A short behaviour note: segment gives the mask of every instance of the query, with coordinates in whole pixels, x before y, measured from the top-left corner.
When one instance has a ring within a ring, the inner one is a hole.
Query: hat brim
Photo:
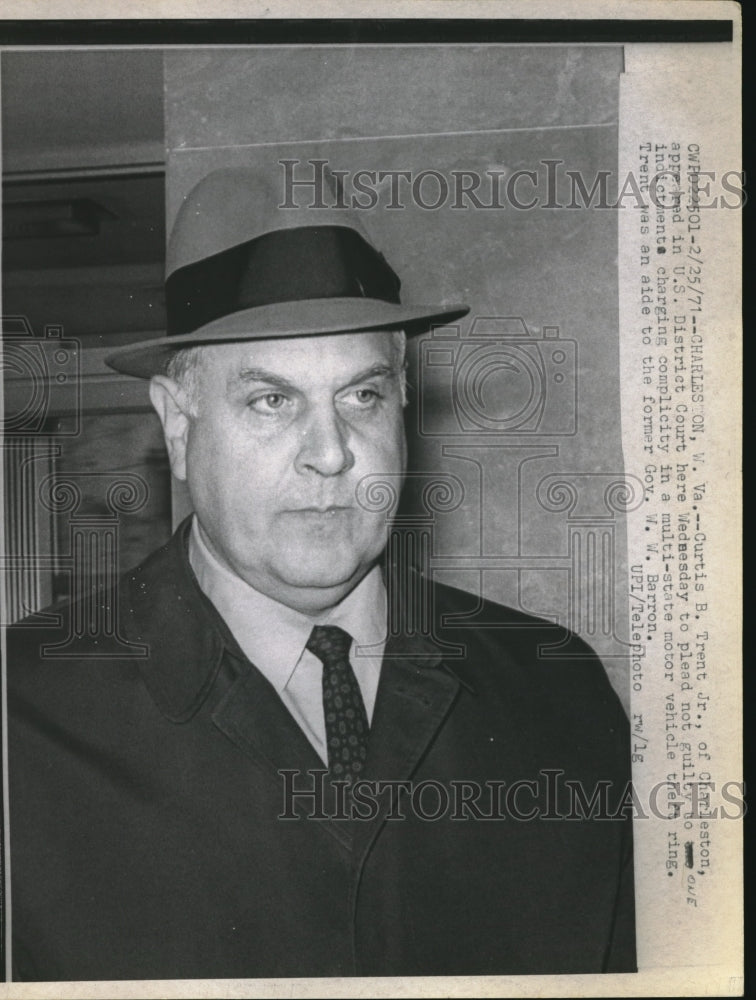
[[[425,305],[401,305],[368,298],[339,298],[335,299],[316,299],[254,307],[225,316],[186,334],[167,336],[125,346],[115,351],[105,359],[107,365],[119,372],[145,379],[164,372],[171,355],[179,348],[252,340],[298,337],[398,328],[404,329],[409,337],[426,331],[432,326],[450,323],[468,314],[470,306],[460,304],[436,307]]]

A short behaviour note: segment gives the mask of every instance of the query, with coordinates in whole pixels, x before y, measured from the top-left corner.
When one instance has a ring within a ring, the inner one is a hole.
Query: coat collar
[[[221,670],[225,650],[242,663],[248,663],[219,614],[200,589],[189,564],[187,542],[190,520],[186,519],[168,543],[128,576],[122,592],[121,624],[130,641],[147,644],[149,653],[139,664],[144,683],[161,712],[174,723],[187,723],[206,701]],[[391,633],[387,641],[373,720],[366,777],[405,780],[412,776],[455,702],[461,685],[468,686],[443,660],[443,650],[427,637]],[[211,714],[216,727],[260,767],[270,782],[283,791],[281,767],[303,774],[322,770],[322,763],[266,678],[257,669],[242,670],[226,689]],[[326,815],[317,823],[356,858],[362,858],[384,820],[387,805],[384,801],[374,821],[355,825],[333,817],[334,789],[325,781],[323,805]]]
[[[146,645],[148,652],[138,665],[145,685],[161,712],[173,723],[184,723],[191,719],[204,703],[215,682],[225,649],[243,663],[246,659],[223,619],[199,587],[188,558],[188,536],[191,526],[191,516],[183,521],[169,541],[123,579],[120,595],[120,625],[128,641]],[[403,672],[413,691],[423,677],[430,677],[442,671],[457,685],[469,686],[443,658],[443,651],[432,639],[421,636],[391,635],[386,646],[383,671],[393,676]]]
[[[120,624],[128,640],[147,645],[148,652],[139,665],[145,685],[162,713],[173,723],[187,722],[199,709],[208,695],[217,674],[225,647],[234,646],[233,639],[215,609],[200,589],[188,561],[187,539],[192,520],[190,516],[181,524],[167,544],[153,554],[125,578],[121,591]]]

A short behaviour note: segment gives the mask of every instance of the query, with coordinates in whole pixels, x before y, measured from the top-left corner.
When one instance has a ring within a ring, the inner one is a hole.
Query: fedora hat
[[[467,305],[431,305],[401,304],[400,281],[382,254],[375,249],[354,212],[344,208],[282,208],[282,191],[261,171],[251,168],[224,168],[211,172],[192,189],[182,203],[167,248],[166,289],[167,335],[120,348],[106,357],[106,363],[119,372],[147,379],[163,371],[172,353],[179,348],[228,342],[401,328],[411,335],[428,329],[431,325],[452,322],[470,311]]]

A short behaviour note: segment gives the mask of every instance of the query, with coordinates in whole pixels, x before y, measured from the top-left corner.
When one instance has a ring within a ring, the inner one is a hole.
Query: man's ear
[[[186,481],[186,451],[190,421],[189,408],[185,393],[175,381],[166,376],[159,375],[152,378],[149,387],[150,399],[161,421],[173,476],[182,481]]]

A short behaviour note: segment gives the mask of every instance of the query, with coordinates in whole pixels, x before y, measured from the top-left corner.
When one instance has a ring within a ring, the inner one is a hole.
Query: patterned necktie
[[[369,724],[359,685],[349,661],[349,652],[352,642],[351,636],[338,626],[315,626],[305,647],[323,662],[322,688],[329,770],[332,778],[351,782],[361,776],[366,762]]]

